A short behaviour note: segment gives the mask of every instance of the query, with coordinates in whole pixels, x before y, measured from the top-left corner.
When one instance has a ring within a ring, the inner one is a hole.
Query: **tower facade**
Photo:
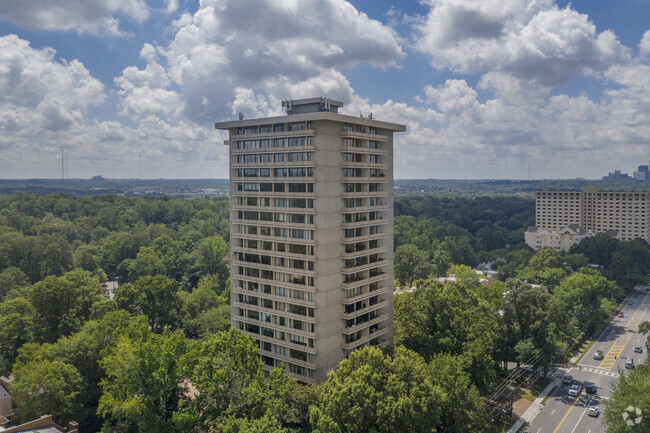
[[[393,340],[393,133],[406,130],[404,125],[339,114],[338,110],[343,104],[325,97],[282,102],[287,115],[283,116],[216,123],[215,128],[229,131],[228,145],[230,158],[231,324],[256,340],[265,369],[269,370],[284,365],[288,375],[305,382],[315,383],[326,380],[328,372],[355,349],[368,345],[384,346]]]

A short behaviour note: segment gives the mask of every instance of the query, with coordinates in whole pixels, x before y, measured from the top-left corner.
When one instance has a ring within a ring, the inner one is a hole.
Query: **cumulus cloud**
[[[640,43],[639,44],[639,52],[641,56],[650,56],[650,30],[649,30],[644,33],[644,34]]]
[[[566,83],[572,76],[582,73],[587,69],[606,67],[612,63],[628,56],[628,50],[620,44],[612,31],[597,32],[595,26],[586,15],[578,13],[569,6],[561,9],[551,0],[429,0],[430,11],[422,23],[416,25],[417,38],[416,49],[431,56],[431,65],[438,69],[448,69],[463,73],[503,72],[548,86]]]
[[[229,103],[233,101],[235,88],[289,87],[294,83],[313,83],[319,77],[328,77],[335,81],[341,81],[336,75],[335,69],[365,63],[380,67],[393,67],[404,55],[398,37],[392,29],[358,11],[345,0],[304,0],[300,1],[252,0],[245,2],[233,0],[203,0],[194,16],[184,15],[173,24],[177,30],[174,40],[166,49],[169,75],[182,91],[186,115],[193,119],[215,120],[229,113]]]
[[[149,10],[144,0],[46,0],[21,0],[19,1],[6,1],[0,2],[0,19],[10,21],[24,28],[42,30],[75,31],[80,34],[106,34],[116,36],[124,34],[119,26],[120,22],[116,15],[124,16],[136,22],[141,22],[147,19],[149,15]],[[176,0],[169,0],[168,9],[177,6]]]
[[[639,62],[613,65],[604,72],[606,86],[601,94],[570,96],[563,94],[554,94],[545,86],[531,84],[512,75],[496,72],[485,74],[474,89],[462,80],[447,80],[443,85],[426,87],[421,101],[437,107],[439,111],[438,126],[427,123],[410,123],[408,133],[397,137],[395,156],[396,176],[413,177],[412,173],[418,173],[420,177],[457,178],[460,172],[471,178],[501,178],[526,177],[529,164],[533,177],[544,178],[575,176],[592,177],[594,172],[605,173],[612,170],[612,155],[616,155],[616,161],[624,167],[638,165],[639,155],[645,155],[650,145],[650,66]],[[424,107],[418,107],[421,114]]]
[[[118,95],[121,99],[122,109],[135,123],[132,127],[116,121],[97,121],[88,116],[91,109],[102,104],[106,98],[105,87],[77,60],[57,62],[53,48],[33,49],[28,42],[13,35],[0,37],[0,137],[0,165],[3,177],[23,177],[30,175],[57,177],[60,172],[58,161],[61,145],[69,148],[71,177],[98,174],[113,177],[134,177],[137,173],[137,155],[143,154],[143,173],[144,177],[187,173],[187,177],[226,177],[228,172],[220,172],[218,167],[227,167],[227,157],[221,152],[223,136],[205,125],[177,119],[171,111],[179,101],[175,92],[161,88],[171,82],[157,63],[158,50],[147,44],[140,53],[147,62],[146,69],[127,68],[116,81],[120,87]]]

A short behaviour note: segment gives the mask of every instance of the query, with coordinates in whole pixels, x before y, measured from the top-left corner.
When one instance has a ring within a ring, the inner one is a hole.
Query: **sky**
[[[408,130],[395,138],[395,178],[491,179],[598,178],[617,168],[630,173],[650,160],[650,0],[421,0],[109,0],[0,0],[0,178],[61,178],[61,147],[66,148],[67,177],[138,178],[142,159],[142,178],[228,178],[228,159],[224,132],[214,130],[214,122],[236,119],[240,111],[247,119],[281,114],[281,100],[321,96],[343,101],[345,115],[373,114],[375,119],[406,124]]]

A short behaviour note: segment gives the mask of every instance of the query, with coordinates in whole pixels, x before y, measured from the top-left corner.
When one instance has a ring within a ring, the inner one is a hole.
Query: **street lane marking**
[[[595,396],[592,396],[579,419],[575,426],[571,432],[572,433],[574,433],[577,427],[580,423],[585,414],[592,402]]]
[[[537,431],[537,433],[539,433],[542,429],[542,427],[540,427]]]
[[[610,360],[605,361],[612,353],[616,351],[615,349],[620,348],[617,344],[619,340],[624,334],[620,334],[615,341],[613,345],[608,352],[605,358],[598,367],[600,368],[611,369],[617,360],[610,364]],[[630,323],[631,323],[641,307],[645,302],[646,297],[649,295],[645,295],[644,300],[640,303],[635,312],[628,322],[625,328],[629,327]],[[622,349],[613,355],[619,355],[623,349]],[[624,348],[627,342],[621,347]],[[604,365],[608,365],[608,367],[604,367]],[[647,307],[646,310],[647,312]],[[629,342],[629,337],[628,340]]]
[[[647,313],[649,305],[648,305],[635,326],[632,330],[632,332],[634,332],[642,321]],[[632,337],[632,335],[631,333],[626,342],[622,347],[621,352],[622,352],[627,345],[631,341]],[[613,366],[613,365],[609,367],[610,370]],[[647,294],[646,297],[648,296]],[[645,302],[645,297],[644,300]]]
[[[552,409],[554,410],[551,412],[551,416],[555,411],[557,409]]]
[[[558,425],[553,432],[553,433],[557,433],[560,428],[570,413],[573,409],[575,405],[581,397],[583,395],[579,394],[571,406]]]

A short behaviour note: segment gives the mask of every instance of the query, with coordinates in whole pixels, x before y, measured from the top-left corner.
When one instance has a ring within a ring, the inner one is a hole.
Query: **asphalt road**
[[[602,425],[602,412],[604,408],[604,401],[610,397],[610,382],[621,374],[626,374],[625,362],[632,357],[636,366],[644,361],[647,355],[645,345],[646,337],[635,332],[640,322],[650,320],[650,292],[646,292],[642,286],[631,299],[632,305],[626,305],[622,311],[624,317],[614,319],[608,327],[587,352],[578,365],[564,371],[573,376],[573,383],[582,385],[582,393],[577,397],[568,396],[569,384],[562,384],[553,393],[544,407],[523,431],[529,433],[601,433],[605,431]],[[599,417],[593,417],[587,415],[588,406],[596,406],[602,411]],[[584,387],[589,384],[597,386],[597,393],[593,395],[584,392]],[[605,358],[601,360],[594,359],[595,351],[601,349]],[[637,345],[642,346],[643,354],[635,353],[633,348]],[[560,385],[560,378],[555,381]]]

